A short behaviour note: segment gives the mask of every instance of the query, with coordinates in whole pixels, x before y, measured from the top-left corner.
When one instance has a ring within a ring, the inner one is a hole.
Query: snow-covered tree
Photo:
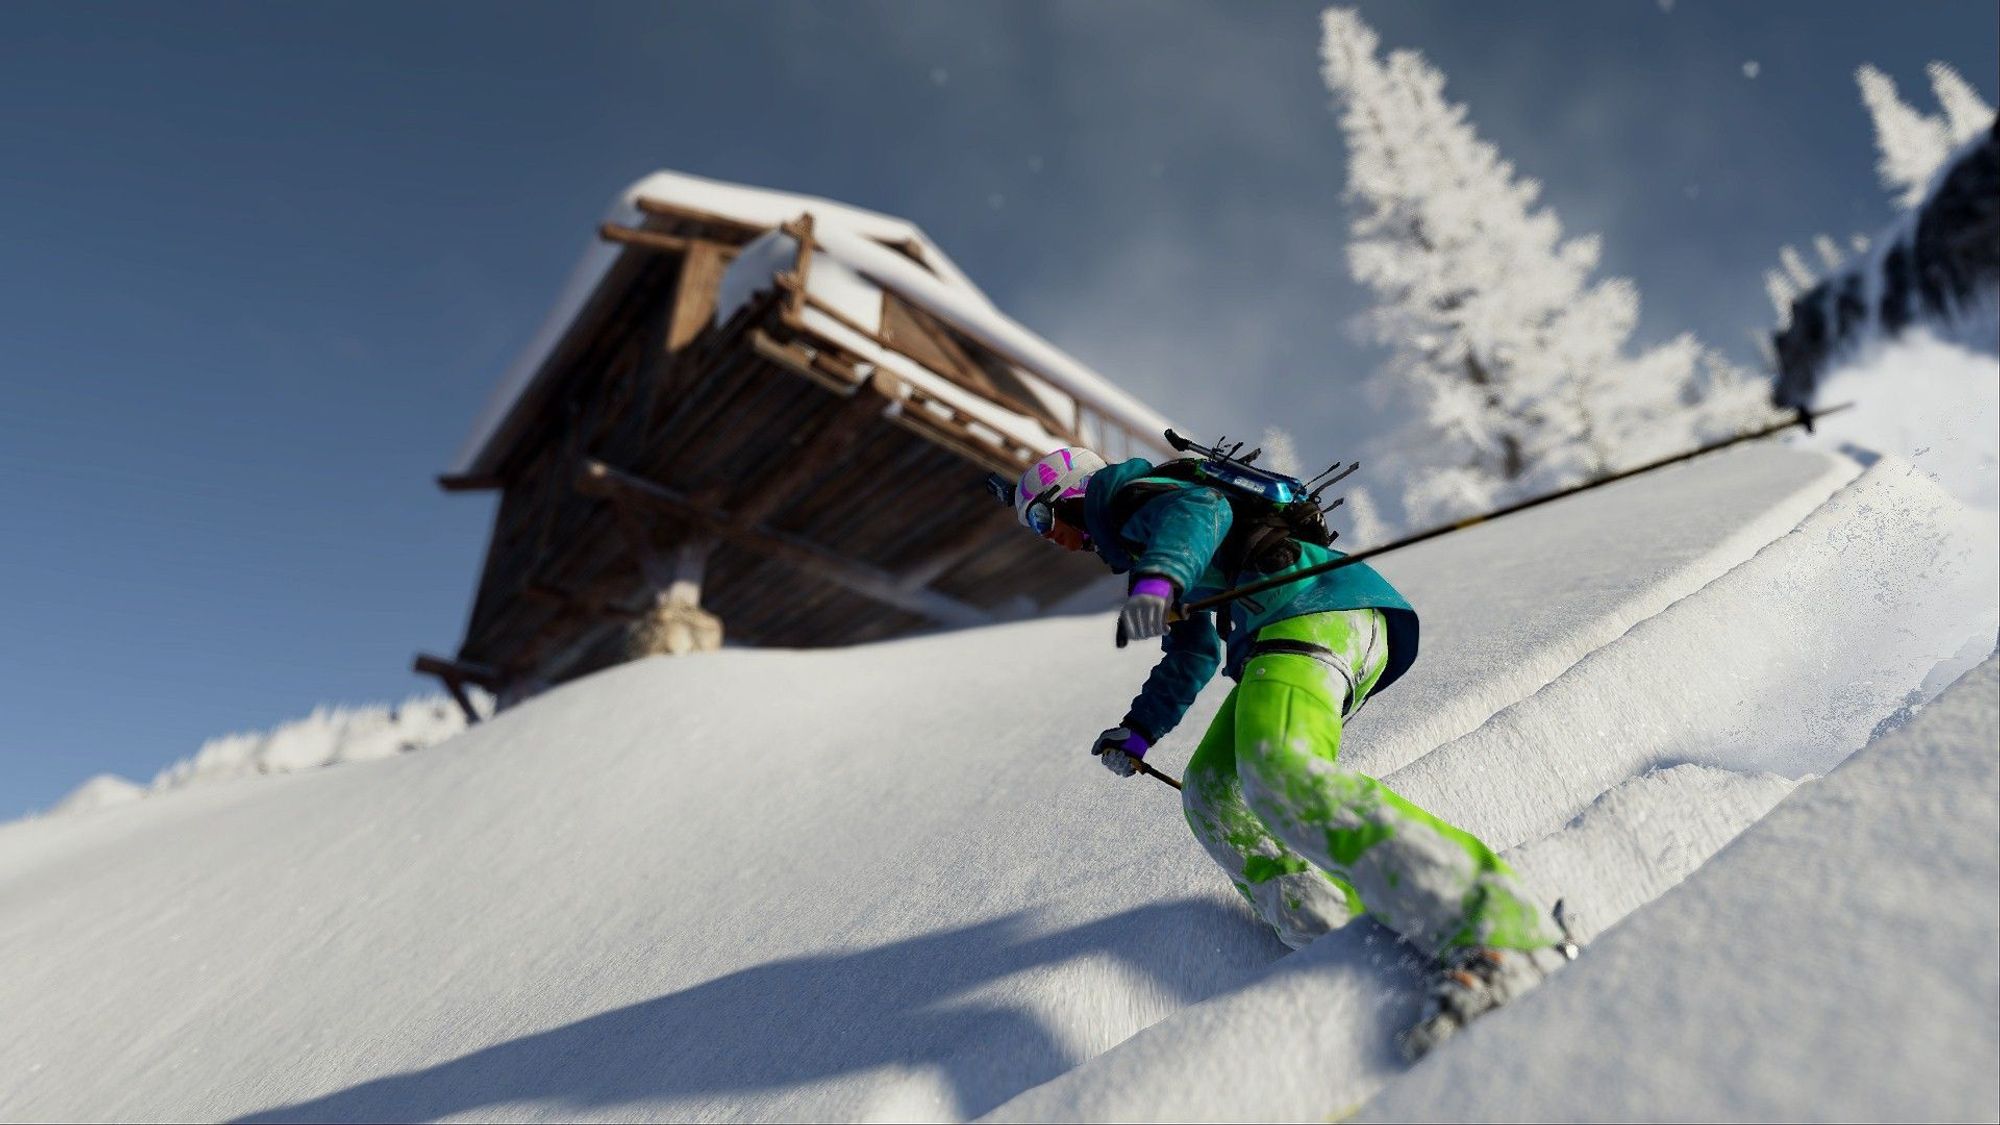
[[[1279,427],[1267,427],[1257,447],[1263,451],[1263,465],[1279,472],[1299,477],[1304,472],[1304,465],[1298,454],[1295,441],[1290,431]]]
[[[1994,110],[1952,67],[1935,60],[1927,68],[1933,94],[1943,111],[1941,116],[1928,115],[1903,101],[1892,78],[1869,63],[1856,70],[1857,83],[1874,126],[1879,157],[1878,170],[1884,185],[1906,209],[1920,203],[1930,180],[1956,148],[1992,125]]]
[[[1789,324],[1792,302],[1817,284],[1819,276],[1831,274],[1846,264],[1848,253],[1831,237],[1823,233],[1814,237],[1813,246],[1821,264],[1821,272],[1817,275],[1797,250],[1788,244],[1780,248],[1780,268],[1764,271],[1765,290],[1774,307],[1781,330]],[[1848,241],[1853,253],[1859,254],[1867,250],[1869,242],[1865,235],[1853,234]]]
[[[1872,64],[1861,65],[1855,79],[1874,126],[1880,178],[1902,208],[1911,208],[1921,202],[1932,179],[1957,148],[1992,126],[1995,110],[1947,63],[1932,61],[1926,71],[1942,116],[1927,115],[1901,99],[1893,79]],[[1792,301],[1818,283],[1818,278],[1795,249],[1787,245],[1780,250],[1780,269],[1765,271],[1765,287],[1777,313],[1780,331],[1789,325]],[[1831,275],[1843,265],[1845,257],[1832,239],[1822,233],[1814,241],[1823,266],[1819,276]],[[1849,236],[1855,254],[1867,251],[1869,240],[1858,234]]]
[[[1680,445],[1688,434],[1718,428],[1704,417],[1719,410],[1727,429],[1742,415],[1747,395],[1730,393],[1741,375],[1686,336],[1633,359],[1627,346],[1639,312],[1636,288],[1624,278],[1593,280],[1600,256],[1596,238],[1565,238],[1558,217],[1538,203],[1540,184],[1517,173],[1444,96],[1445,77],[1416,51],[1398,50],[1378,59],[1379,39],[1355,11],[1334,8],[1323,14],[1322,75],[1339,102],[1350,153],[1347,197],[1356,209],[1349,250],[1351,272],[1382,298],[1367,320],[1376,338],[1394,348],[1386,377],[1415,400],[1418,417],[1405,431],[1391,436],[1375,463],[1392,465],[1405,478],[1404,516],[1422,523],[1491,506],[1526,493],[1581,482],[1634,462],[1663,441]]]
[[[1992,126],[1996,109],[1984,101],[1972,86],[1948,64],[1935,60],[1926,66],[1933,93],[1945,113],[1947,126],[1953,145],[1961,145]]]

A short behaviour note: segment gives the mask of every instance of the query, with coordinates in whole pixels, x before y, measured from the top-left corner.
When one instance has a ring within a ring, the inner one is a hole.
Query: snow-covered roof
[[[892,293],[996,353],[1033,384],[1039,382],[1145,441],[1156,443],[1168,420],[1003,313],[919,228],[907,221],[819,197],[726,183],[664,170],[632,183],[617,196],[604,219],[615,225],[640,225],[646,216],[641,201],[663,203],[773,230],[804,215],[812,216],[816,266],[807,281],[815,295],[871,329],[879,328],[881,292]],[[514,362],[477,419],[452,472],[467,475],[488,468],[501,451],[491,448],[626,248],[616,243],[592,242],[539,331]],[[807,313],[812,328],[923,389],[931,400],[944,401],[1023,446],[1045,449],[1062,443],[1032,418],[997,407],[922,366],[882,348],[823,314]],[[777,248],[793,245],[787,237],[773,233],[757,253],[743,253],[725,280],[718,317],[725,317],[751,295],[772,284]],[[916,247],[922,265],[888,247],[897,243]]]

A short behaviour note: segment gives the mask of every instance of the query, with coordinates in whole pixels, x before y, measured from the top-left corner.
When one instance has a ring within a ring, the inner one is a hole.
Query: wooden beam
[[[631,621],[643,615],[638,611],[614,605],[603,598],[580,595],[544,582],[531,582],[520,591],[522,597],[556,606],[564,612],[587,618],[621,621]]]
[[[1054,429],[1059,429],[1052,418],[1040,417],[1046,411],[1029,411],[1001,394],[981,372],[978,385],[948,365],[942,368],[887,338],[871,331],[835,309],[806,294],[802,298],[803,306],[828,317],[849,330],[884,349],[907,357],[953,384],[1004,409],[1037,418]],[[973,433],[970,427],[977,420],[959,408],[914,388],[910,398],[918,405],[933,404],[949,414],[954,436],[963,441],[993,446],[997,443]],[[1006,444],[998,446],[1009,459],[1030,462],[1042,452],[1026,450],[992,427],[986,426]],[[796,330],[812,332],[801,317],[786,311],[785,320]],[[964,445],[952,447],[976,462],[984,463],[981,457],[968,454]],[[805,293],[801,287],[792,290],[794,296]],[[814,332],[815,339],[824,339],[823,335]],[[942,422],[934,416],[927,420]]]
[[[438,677],[466,717],[469,726],[481,723],[481,717],[463,687],[467,682],[473,683],[497,694],[498,686],[505,681],[496,670],[480,665],[444,659],[419,652],[413,664],[414,672]]]
[[[750,340],[753,349],[759,356],[808,379],[844,397],[853,393],[863,378],[858,373],[842,366],[822,353],[815,353],[797,345],[781,343],[762,329],[752,329]]]
[[[498,490],[505,487],[505,481],[499,475],[465,475],[441,474],[436,479],[438,486],[445,492],[458,492]]]
[[[788,311],[788,322],[799,328],[811,330],[803,321],[803,310],[808,308],[818,312],[877,346],[909,357],[923,367],[930,368],[929,364],[838,310],[805,292],[803,286],[791,291],[799,300],[796,314]]]
[[[600,239],[638,248],[669,253],[686,254],[698,243],[691,239],[658,232],[626,227],[606,222],[601,224],[598,231]]]
[[[1017,534],[1012,517],[996,506],[991,513],[980,519],[959,536],[951,540],[920,562],[899,572],[898,579],[907,589],[926,587],[970,557],[984,549],[1002,533]]]
[[[695,242],[682,261],[664,346],[670,352],[678,352],[694,340],[713,320],[722,279],[731,259],[722,246],[707,242]]]
[[[832,582],[866,598],[955,628],[992,624],[996,619],[988,612],[928,589],[906,589],[893,575],[793,537],[767,531],[736,533],[734,537],[746,546]]]
[[[749,529],[736,527],[727,513],[703,509],[686,496],[666,486],[640,478],[594,460],[587,460],[577,482],[580,491],[601,496],[614,492],[664,508],[684,518],[708,524],[718,537],[797,567],[875,601],[952,626],[991,624],[995,617],[985,611],[928,589],[906,589],[897,576],[794,536],[766,528]]]
[[[790,289],[789,317],[795,319],[802,315],[808,295],[809,276],[815,244],[813,239],[814,219],[809,211],[794,220],[782,225],[780,229],[796,241],[797,255],[789,281],[781,274],[778,279]]]
[[[634,202],[638,210],[650,215],[713,227],[737,237],[747,242],[771,230],[770,226],[746,221],[712,212],[639,196]]]
[[[489,690],[496,690],[505,680],[504,674],[492,667],[471,662],[447,659],[419,652],[413,663],[413,669],[416,673],[442,677],[450,676]]]
[[[837,408],[829,418],[819,424],[810,440],[787,456],[780,470],[731,500],[731,524],[740,529],[754,528],[795,493],[805,481],[820,473],[849,450],[870,422],[881,416],[889,401],[875,389],[872,377],[856,388],[854,394]]]
[[[1000,442],[976,432],[971,427],[972,419],[948,404],[930,397],[914,386],[909,386],[905,400],[897,405],[902,408],[885,415],[897,424],[916,433],[927,441],[952,451],[971,463],[993,471],[1018,472],[1032,462],[1037,455],[1014,443],[1001,444],[1006,439],[995,433]],[[945,413],[943,417],[933,410],[932,405]]]

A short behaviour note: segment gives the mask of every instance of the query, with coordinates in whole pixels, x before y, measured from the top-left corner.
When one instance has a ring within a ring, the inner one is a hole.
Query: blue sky
[[[104,4],[0,4],[0,816],[45,806],[89,775],[109,769],[142,780],[210,736],[298,717],[318,703],[385,701],[430,688],[407,671],[413,651],[456,648],[492,510],[488,498],[442,496],[433,486],[510,357],[531,335],[612,193],[654,167],[826,195],[916,219],[1009,311],[1201,432],[1289,425],[1306,460],[1329,459],[1367,431],[1370,410],[1354,389],[1377,358],[1343,328],[1366,301],[1343,271],[1342,145],[1316,72],[1316,4]],[[1423,49],[1481,131],[1544,190],[1571,232],[1603,235],[1605,270],[1639,283],[1648,341],[1690,330],[1745,359],[1771,317],[1759,281],[1782,243],[1876,229],[1890,216],[1851,72],[1874,61],[1927,109],[1923,63],[1944,58],[1993,100],[2000,20],[1989,0],[1921,4],[1571,0],[1508,4],[1361,4],[1387,45]]]

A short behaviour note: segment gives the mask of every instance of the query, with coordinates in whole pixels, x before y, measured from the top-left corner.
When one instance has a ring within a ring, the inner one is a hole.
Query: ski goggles
[[[1054,529],[1056,521],[1053,505],[1062,488],[1058,485],[1044,490],[1029,501],[1023,511],[1024,523],[1039,536],[1046,538]]]

